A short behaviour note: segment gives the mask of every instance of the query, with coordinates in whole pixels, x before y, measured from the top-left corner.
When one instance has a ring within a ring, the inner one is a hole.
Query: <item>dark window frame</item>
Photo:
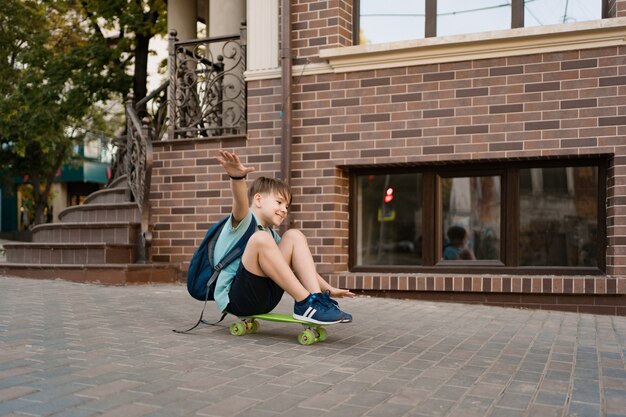
[[[566,158],[560,159],[495,162],[484,162],[437,164],[419,166],[387,167],[365,166],[350,168],[350,177],[349,208],[350,212],[349,229],[349,256],[348,267],[351,272],[440,273],[477,273],[526,275],[531,274],[570,275],[606,275],[606,256],[608,240],[606,234],[607,218],[606,195],[607,186],[608,156],[597,157]],[[593,166],[598,168],[598,193],[597,210],[598,232],[597,240],[598,248],[598,267],[538,266],[519,266],[519,206],[520,202],[519,181],[519,170],[529,168],[572,167]],[[356,265],[357,255],[357,178],[362,175],[418,173],[423,175],[422,265]],[[441,217],[440,179],[446,177],[460,177],[469,175],[501,175],[501,235],[500,260],[450,261],[443,261],[439,259],[441,248]]]
[[[437,0],[425,0],[425,38],[437,37]],[[524,15],[524,0],[511,0],[511,29],[524,27],[525,22]],[[353,8],[353,45],[359,45],[360,21],[360,0],[355,0]],[[601,7],[601,13],[602,19],[607,18],[609,10],[608,5],[609,0],[602,0]]]

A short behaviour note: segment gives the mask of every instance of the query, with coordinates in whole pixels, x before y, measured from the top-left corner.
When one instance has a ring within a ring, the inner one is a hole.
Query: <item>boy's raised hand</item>
[[[255,167],[245,167],[241,162],[238,156],[234,153],[228,152],[223,150],[219,150],[220,156],[214,157],[224,168],[227,174],[232,177],[242,177],[250,173],[255,171]]]

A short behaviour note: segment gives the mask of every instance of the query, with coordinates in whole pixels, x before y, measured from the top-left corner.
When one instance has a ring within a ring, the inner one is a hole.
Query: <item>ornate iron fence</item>
[[[169,85],[168,90],[169,116],[168,139],[221,136],[228,134],[243,134],[246,130],[246,86],[244,78],[246,49],[245,26],[239,36],[224,36],[186,41],[178,41],[174,30],[170,32],[169,43]]]
[[[143,263],[151,262],[150,249],[152,239],[152,234],[150,226],[150,205],[149,198],[153,157],[151,137],[152,130],[150,125],[149,118],[139,119],[132,96],[130,96],[126,105],[127,125],[127,139],[125,153],[125,162],[129,187],[140,212],[141,230],[141,242],[139,246],[138,262]]]

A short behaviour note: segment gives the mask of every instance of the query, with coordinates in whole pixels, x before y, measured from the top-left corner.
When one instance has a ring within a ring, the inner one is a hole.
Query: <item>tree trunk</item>
[[[135,51],[135,68],[133,80],[133,92],[135,101],[137,102],[144,98],[147,94],[147,75],[148,65],[149,45],[150,37],[137,34],[136,38]],[[145,106],[139,110],[139,116],[142,117],[145,115]]]

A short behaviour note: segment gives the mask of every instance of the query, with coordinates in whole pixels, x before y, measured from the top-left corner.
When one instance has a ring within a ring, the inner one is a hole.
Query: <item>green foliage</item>
[[[133,77],[130,73],[137,53],[136,37],[151,38],[154,34],[165,30],[165,4],[163,0],[70,0],[66,1],[46,0],[0,0],[0,177],[28,176],[34,187],[35,208],[37,224],[37,205],[45,203],[52,182],[59,168],[71,155],[71,150],[82,138],[81,132],[91,128],[102,130],[107,128],[107,116],[102,104],[114,96],[121,102],[133,83]],[[144,87],[147,78],[142,74]]]

